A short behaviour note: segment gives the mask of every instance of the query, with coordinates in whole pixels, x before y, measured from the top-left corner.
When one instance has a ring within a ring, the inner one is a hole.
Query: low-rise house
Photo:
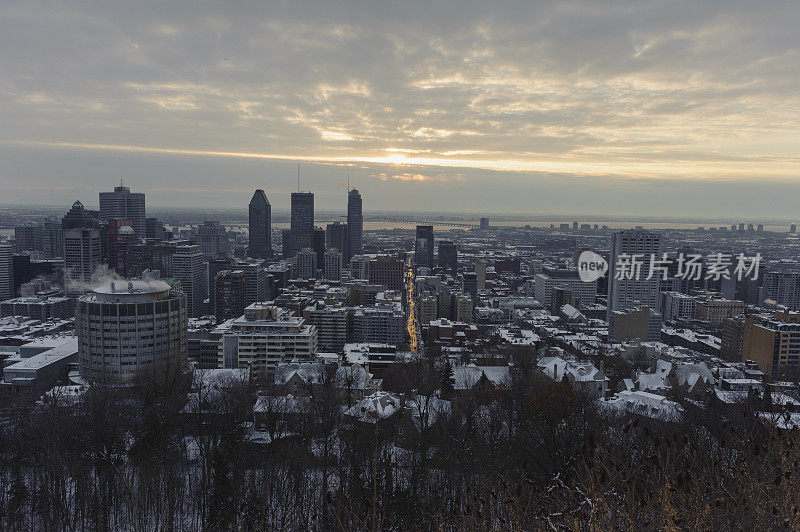
[[[601,406],[622,413],[628,413],[663,421],[678,421],[682,418],[684,410],[680,404],[670,400],[663,396],[639,390],[629,391],[625,390],[617,393],[609,399],[600,401]]]
[[[466,392],[473,389],[477,386],[488,386],[496,388],[503,387],[508,388],[511,384],[511,380],[510,371],[508,366],[475,366],[473,363],[465,366],[456,366],[453,368],[454,384],[454,390],[458,392]]]
[[[554,356],[540,358],[537,365],[541,372],[556,382],[561,382],[565,380],[575,387],[595,397],[604,397],[607,391],[609,379],[597,368],[589,362],[581,362]]]

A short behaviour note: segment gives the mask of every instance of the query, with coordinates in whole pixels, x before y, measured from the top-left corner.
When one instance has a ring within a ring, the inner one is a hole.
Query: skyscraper
[[[120,185],[114,188],[114,192],[103,192],[99,193],[100,212],[100,220],[105,223],[114,218],[121,218],[130,219],[132,223],[131,227],[133,228],[136,235],[142,239],[145,235],[145,194],[141,193],[131,193],[129,187]]]
[[[121,276],[125,276],[126,272],[126,255],[128,247],[136,243],[137,238],[131,226],[131,220],[127,219],[117,219],[115,218],[108,221],[106,251],[107,255],[106,260],[109,268],[117,273]]]
[[[325,232],[322,228],[314,227],[312,242],[313,242],[313,249],[317,255],[317,261],[318,269],[322,267],[325,250]]]
[[[29,224],[31,223],[15,227],[15,251],[19,253],[27,251],[42,251],[43,247],[43,227],[38,224]]]
[[[88,380],[117,383],[134,381],[139,372],[159,367],[160,372],[171,366],[176,371],[182,371],[187,365],[187,329],[186,300],[184,294],[171,288],[166,282],[157,280],[114,281],[96,288],[90,293],[80,298],[77,305],[76,322],[78,341],[78,356],[81,375]]]
[[[46,218],[43,225],[42,241],[44,258],[49,259],[55,258],[63,256],[63,236],[61,222],[56,219]]]
[[[443,240],[439,242],[438,253],[438,261],[437,265],[454,276],[458,273],[458,253],[456,244],[450,240]]]
[[[144,238],[151,239],[162,241],[167,239],[167,232],[163,222],[156,218],[152,217],[145,219],[145,233]]]
[[[349,248],[346,250],[340,250],[344,255],[345,262],[349,260],[352,256],[362,254],[363,252],[363,224],[362,197],[360,193],[357,189],[351,189],[348,194],[347,230],[348,234],[348,244]]]
[[[326,228],[326,244],[328,249],[336,249],[341,252],[343,257],[347,253],[348,247],[348,225],[337,221],[331,224],[328,224]],[[347,260],[342,261],[349,264],[349,257]]]
[[[314,194],[311,192],[297,192],[291,194],[291,250],[293,255],[305,248],[313,248],[314,214]]]
[[[433,226],[416,226],[415,261],[415,266],[431,268],[434,266],[434,241]]]
[[[205,301],[208,296],[208,287],[206,279],[206,270],[202,253],[197,245],[179,246],[173,256],[173,277],[181,283],[182,290],[186,297],[187,316],[192,317],[198,317],[204,315],[206,311]]]
[[[4,300],[13,298],[15,294],[14,286],[13,263],[13,249],[11,244],[7,243],[0,243],[0,300]]]
[[[227,231],[225,227],[215,220],[208,220],[198,227],[197,238],[197,244],[203,254],[207,257],[225,257],[229,255],[230,251],[230,243]]]
[[[297,279],[310,279],[316,277],[317,261],[317,254],[310,248],[305,248],[299,252],[296,257],[297,261]]]
[[[63,233],[65,285],[65,291],[68,295],[75,296],[87,291],[89,287],[85,284],[91,281],[97,267],[102,263],[102,244],[98,220],[96,211],[86,210],[80,201],[76,201],[62,220]]]
[[[292,242],[291,244],[292,237],[292,233],[291,229],[283,229],[281,232],[281,241],[282,245],[281,250],[283,259],[291,258],[292,254]]]
[[[634,229],[612,233],[608,274],[608,311],[609,315],[614,311],[631,309],[639,305],[645,305],[654,310],[658,308],[659,281],[662,277],[657,273],[647,280],[650,269],[652,256],[660,260],[660,235],[646,230]],[[617,274],[618,266],[618,261],[625,264],[631,264],[630,271],[621,271]]]
[[[342,256],[340,252],[336,249],[328,249],[324,255],[324,270],[323,277],[328,280],[333,280],[337,281],[341,280]]]
[[[224,270],[216,274],[214,285],[214,292],[212,296],[214,300],[214,312],[218,321],[241,316],[244,312],[245,305],[246,281],[244,272],[240,270]]]
[[[249,204],[249,246],[248,253],[251,257],[264,259],[272,257],[271,228],[271,206],[263,189],[257,189],[254,194]]]

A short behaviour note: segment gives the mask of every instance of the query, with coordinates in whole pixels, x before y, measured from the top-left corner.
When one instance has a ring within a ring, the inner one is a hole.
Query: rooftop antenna
[[[298,194],[300,191],[300,164],[298,161],[297,168],[297,180]]]
[[[347,176],[347,190],[349,194],[350,188],[350,174],[348,171]]]

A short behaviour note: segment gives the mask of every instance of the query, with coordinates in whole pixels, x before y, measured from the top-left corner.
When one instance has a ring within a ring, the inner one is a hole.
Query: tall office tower
[[[126,276],[126,257],[127,249],[139,240],[133,230],[130,219],[117,219],[115,218],[108,221],[107,232],[107,241],[106,245],[107,255],[106,260],[109,268],[121,276]]]
[[[341,280],[342,259],[342,255],[336,248],[326,250],[324,257],[323,277],[328,280],[333,280],[337,281]]]
[[[325,231],[321,228],[315,227],[313,232],[312,243],[312,248],[317,255],[317,264],[321,269],[323,262],[324,258],[325,246]]]
[[[76,201],[62,220],[62,234],[65,280],[65,292],[73,297],[86,292],[89,288],[86,283],[90,283],[97,267],[102,263],[102,245],[97,212],[86,210],[80,201]]]
[[[55,219],[46,218],[43,225],[42,238],[44,259],[50,259],[57,258],[63,256],[63,236],[61,222]]]
[[[0,300],[6,300],[15,297],[14,282],[13,257],[13,249],[11,244],[7,243],[0,243]]]
[[[397,256],[393,255],[379,255],[377,256],[369,256],[364,268],[366,271],[366,278],[373,284],[380,285],[386,289],[393,290],[402,290],[405,271],[405,264],[403,260]]]
[[[240,270],[223,270],[217,274],[214,283],[214,291],[213,295],[214,303],[214,312],[218,321],[224,320],[244,315],[246,288],[246,280],[244,272]]]
[[[235,265],[233,269],[242,271],[245,278],[245,294],[244,298],[245,306],[258,302],[263,302],[269,300],[271,290],[267,273],[264,267],[258,262],[254,262],[246,263],[240,262]]]
[[[91,382],[121,383],[132,382],[144,371],[155,369],[159,371],[183,371],[187,364],[187,330],[186,297],[180,291],[172,289],[166,282],[157,280],[134,280],[112,282],[95,288],[91,293],[81,297],[78,301],[76,316],[76,327],[78,339],[78,358],[81,375]]]
[[[188,317],[199,317],[206,313],[205,301],[208,296],[208,289],[206,277],[206,269],[203,254],[197,245],[178,246],[172,258],[174,279],[181,283],[182,290],[186,297],[186,308]]]
[[[78,228],[99,227],[99,212],[85,209],[84,205],[79,200],[73,203],[71,208],[61,220],[62,230]]]
[[[311,279],[316,277],[317,262],[317,255],[315,251],[309,248],[305,248],[297,254],[297,277],[300,279]]]
[[[163,241],[167,239],[167,232],[163,222],[156,218],[151,217],[145,219],[145,238],[154,240]]]
[[[337,221],[331,224],[328,224],[326,228],[326,248],[339,250],[342,254],[344,263],[348,265],[350,257],[344,258],[349,248],[348,239],[348,225]],[[362,253],[357,253],[354,255],[359,255]]]
[[[439,242],[438,253],[438,266],[454,276],[458,273],[458,256],[457,247],[455,243],[449,240],[443,240]]]
[[[137,242],[127,247],[125,255],[125,277],[130,278],[141,276],[144,270],[151,270],[158,271],[161,278],[165,279],[173,277],[173,256],[177,249],[178,244],[174,242]]]
[[[207,281],[207,292],[209,296],[209,307],[205,310],[210,314],[214,314],[215,310],[214,306],[215,302],[214,296],[215,292],[215,285],[217,274],[223,271],[236,269],[234,260],[226,257],[220,258],[210,258],[205,261],[205,278]]]
[[[314,194],[311,192],[297,192],[291,194],[291,249],[293,255],[306,248],[313,248],[314,216]]]
[[[284,259],[291,258],[292,254],[292,231],[289,229],[285,229],[281,231],[282,252],[282,256]]]
[[[791,224],[790,227],[790,233],[796,233],[796,224]]]
[[[472,299],[474,303],[477,303],[478,285],[478,280],[476,272],[465,272],[463,276],[462,283],[462,291],[466,294]]]
[[[219,221],[213,220],[208,220],[198,227],[197,238],[197,244],[203,254],[207,257],[216,257],[220,256],[225,257],[229,255],[230,251],[230,243],[227,232],[224,226],[220,225]]]
[[[131,220],[135,234],[140,237],[144,237],[145,233],[145,194],[141,193],[131,193],[129,187],[123,186],[114,187],[114,192],[103,192],[99,193],[100,212],[100,218],[101,222],[107,222],[111,219],[116,218],[123,218]]]
[[[344,255],[344,260],[348,262],[351,256],[363,254],[363,222],[362,199],[360,192],[356,189],[351,189],[348,194],[348,205],[347,220],[348,242],[349,248],[346,250],[340,250]]]
[[[738,228],[738,229],[740,232],[744,232],[745,230],[745,224],[742,222],[740,222]]]
[[[489,223],[490,219],[487,217],[483,217],[481,218],[480,219],[480,229],[485,230],[485,229],[489,229]]]
[[[17,253],[28,251],[43,251],[43,226],[36,224],[24,224],[26,225],[14,227],[15,237],[14,247]]]
[[[416,226],[415,260],[415,267],[421,267],[432,268],[434,265],[434,241],[433,226]]]
[[[477,289],[485,289],[486,279],[486,263],[482,261],[478,261],[473,264],[473,270],[476,274],[477,278]]]
[[[272,257],[272,250],[271,235],[272,231],[271,222],[271,206],[263,189],[257,189],[254,194],[249,204],[249,242],[248,255],[255,258],[266,259]]]
[[[657,271],[648,281],[647,277],[650,271],[651,257],[655,256],[657,260],[661,258],[661,235],[649,231],[637,229],[614,232],[611,238],[610,257],[608,275],[608,316],[614,311],[628,310],[643,305],[653,309],[658,309],[659,281],[661,277]],[[623,265],[623,269],[619,269],[618,262]]]

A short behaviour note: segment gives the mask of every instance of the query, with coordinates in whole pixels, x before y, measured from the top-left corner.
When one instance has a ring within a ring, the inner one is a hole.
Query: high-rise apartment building
[[[20,253],[28,251],[43,251],[43,229],[42,225],[32,223],[14,227],[15,239],[14,244],[15,252]]]
[[[615,232],[611,238],[610,256],[608,274],[608,314],[614,311],[631,309],[643,305],[651,309],[659,308],[658,297],[660,274],[654,267],[654,275],[648,280],[651,264],[651,258],[661,259],[661,238],[659,234],[640,229]]]
[[[341,281],[342,265],[342,254],[336,249],[329,249],[325,251],[324,258],[323,277],[328,280]]]
[[[796,311],[800,310],[800,272],[789,270],[777,270],[764,273],[763,280],[763,287],[764,299],[773,301],[778,304],[784,306],[791,311]]]
[[[174,279],[180,282],[182,290],[186,297],[186,308],[188,317],[198,317],[204,315],[207,311],[205,301],[208,297],[208,288],[203,254],[197,245],[178,246],[172,257]]]
[[[311,192],[296,192],[291,194],[291,218],[290,222],[291,232],[291,253],[293,255],[305,248],[313,248],[314,218],[314,194]]]
[[[43,224],[42,235],[42,247],[44,258],[49,259],[57,258],[63,256],[63,232],[60,220],[46,218]]]
[[[15,294],[14,285],[13,254],[13,249],[11,244],[7,243],[0,243],[0,301],[13,298]]]
[[[362,199],[360,192],[356,189],[351,189],[348,194],[347,228],[349,249],[345,250],[339,250],[343,252],[345,261],[349,261],[350,257],[363,253],[363,222]]]
[[[416,226],[415,254],[414,257],[416,267],[432,268],[434,265],[434,239],[433,226]]]
[[[384,343],[398,345],[403,343],[405,336],[405,317],[402,309],[391,305],[385,306],[357,308],[353,316],[353,336],[355,342],[372,343]]]
[[[251,257],[264,259],[272,257],[272,250],[271,235],[272,231],[271,224],[271,205],[265,194],[264,190],[258,188],[255,192],[249,204],[249,246],[248,253]]]
[[[141,238],[145,237],[145,220],[146,216],[145,211],[145,194],[141,193],[131,193],[129,187],[120,185],[114,188],[113,192],[99,192],[100,214],[100,220],[105,223],[114,218],[122,218],[131,220],[131,225],[134,230],[135,234]]]
[[[266,379],[267,373],[282,363],[297,361],[312,361],[317,352],[317,331],[315,326],[306,323],[304,318],[293,316],[285,309],[263,303],[254,303],[245,309],[244,315],[234,321],[229,332],[225,333],[222,339],[222,356],[224,368],[251,368],[255,380]]]
[[[766,315],[751,315],[745,321],[743,330],[742,355],[743,360],[753,360],[761,370],[769,374],[774,378],[785,376],[794,376],[800,368],[800,313],[789,311],[776,311],[772,316]]]
[[[348,340],[348,308],[340,305],[333,306],[324,304],[323,302],[318,302],[305,308],[302,314],[307,324],[315,326],[317,331],[318,345],[318,349],[327,352],[341,352],[345,344]]]
[[[95,288],[91,293],[81,297],[78,302],[76,316],[76,327],[78,339],[78,356],[81,375],[91,382],[121,383],[132,382],[146,370],[155,369],[162,371],[169,367],[176,371],[183,371],[187,363],[187,329],[186,300],[183,293],[172,289],[166,282],[157,280],[134,280],[112,282]]]
[[[316,278],[317,262],[317,255],[315,251],[309,248],[305,248],[296,255],[297,267],[297,279],[309,279]]]
[[[240,270],[224,270],[216,274],[214,285],[214,312],[217,319],[219,321],[240,316],[244,313],[245,306],[246,281],[244,272]]]

